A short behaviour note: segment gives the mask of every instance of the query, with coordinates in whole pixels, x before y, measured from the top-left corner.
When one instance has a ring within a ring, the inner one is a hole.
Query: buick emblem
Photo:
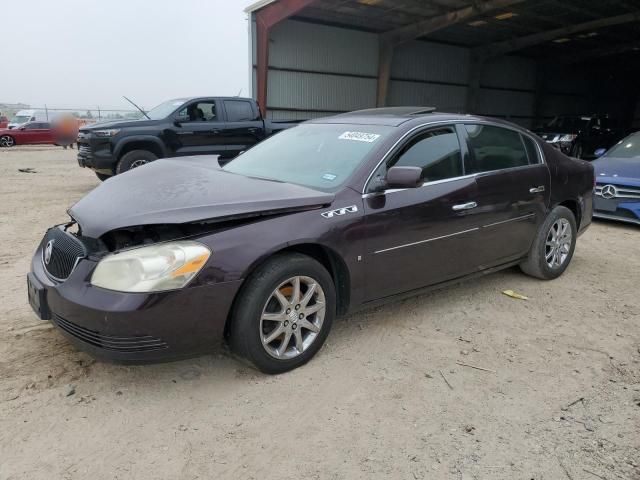
[[[55,240],[50,240],[46,245],[44,252],[44,261],[47,266],[49,264],[51,259],[54,241]]]
[[[602,189],[601,194],[603,198],[607,199],[611,199],[616,197],[617,195],[617,191],[614,185],[605,185]]]

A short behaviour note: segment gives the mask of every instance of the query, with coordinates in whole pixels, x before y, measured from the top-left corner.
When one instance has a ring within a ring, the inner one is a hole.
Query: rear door
[[[227,121],[224,132],[222,134],[229,156],[233,157],[262,140],[265,136],[264,124],[259,112],[255,108],[253,103],[248,100],[242,99],[224,99],[223,103]]]
[[[475,271],[475,263],[469,252],[477,241],[478,217],[474,206],[478,195],[474,176],[464,176],[462,159],[463,153],[454,124],[422,129],[411,137],[375,172],[373,176],[385,176],[387,169],[393,166],[417,166],[423,169],[423,187],[365,194],[364,202],[367,245],[366,271],[367,275],[366,296],[369,301],[439,283]]]
[[[472,246],[473,256],[480,270],[515,260],[527,254],[540,225],[544,221],[549,203],[550,176],[547,166],[543,161],[541,152],[533,138],[516,130],[505,127],[485,124],[465,124],[461,130],[466,136],[470,154],[465,161],[465,173],[475,175],[478,190],[477,203],[477,217],[480,222],[480,228],[478,232],[478,242]]]

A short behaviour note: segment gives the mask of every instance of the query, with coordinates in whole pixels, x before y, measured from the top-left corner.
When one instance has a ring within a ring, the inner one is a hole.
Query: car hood
[[[603,157],[592,162],[595,170],[596,179],[598,183],[614,183],[618,185],[624,185],[640,187],[640,158]]]
[[[216,156],[200,156],[175,159],[162,159],[109,179],[88,194],[68,210],[68,214],[79,224],[84,236],[98,238],[110,231],[128,227],[158,224],[179,224],[200,221],[215,222],[318,208],[333,201],[335,195],[293,184],[233,174],[219,168]]]

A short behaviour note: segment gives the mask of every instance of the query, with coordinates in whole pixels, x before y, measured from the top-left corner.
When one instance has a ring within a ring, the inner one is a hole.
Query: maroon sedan
[[[336,316],[516,265],[529,275],[547,280],[560,276],[570,264],[577,238],[591,223],[594,174],[590,163],[569,158],[528,131],[509,123],[478,117],[433,113],[430,109],[396,108],[361,111],[308,122],[269,138],[220,168],[215,158],[205,156],[159,160],[106,181],[69,209],[70,223],[50,228],[37,249],[28,278],[29,299],[37,315],[54,323],[72,341],[95,356],[120,361],[153,361],[205,353],[225,339],[234,351],[265,372],[280,373],[304,364],[319,351]]]
[[[56,144],[56,136],[54,131],[48,122],[31,122],[14,129],[0,129],[0,147],[11,147],[17,145],[44,144]]]

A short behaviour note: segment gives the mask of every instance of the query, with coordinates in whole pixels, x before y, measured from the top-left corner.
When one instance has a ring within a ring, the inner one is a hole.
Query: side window
[[[469,145],[472,155],[465,160],[465,174],[471,174],[529,165],[527,153],[519,133],[509,129],[486,125],[465,125],[469,138]]]
[[[224,103],[227,115],[227,121],[232,122],[251,121],[256,119],[256,116],[254,112],[250,102],[239,100],[225,100]]]
[[[456,177],[463,175],[460,146],[457,134],[454,127],[447,126],[427,131],[419,134],[407,143],[398,154],[394,156],[387,166],[413,166],[422,168],[422,177],[425,182],[433,181]]]
[[[523,135],[522,134],[522,138],[524,142],[528,158],[529,164],[536,164],[541,163],[541,161],[538,149],[535,144],[534,140],[527,136]]]
[[[177,120],[181,122],[214,122],[218,121],[216,105],[215,101],[210,101],[206,102],[195,102],[180,110],[177,115]]]
[[[24,124],[24,129],[27,130],[31,130],[39,128],[36,123],[29,123],[25,125]]]

